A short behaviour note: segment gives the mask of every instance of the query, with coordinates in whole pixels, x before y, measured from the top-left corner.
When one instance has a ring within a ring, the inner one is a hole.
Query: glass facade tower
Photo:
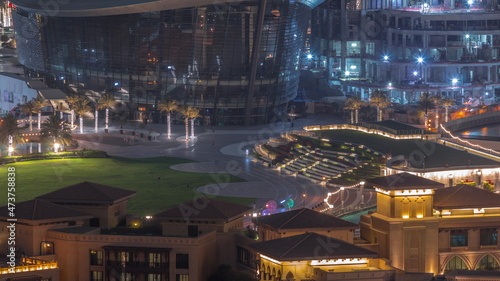
[[[19,61],[25,66],[28,76],[44,76],[49,86],[79,88],[112,92],[118,100],[123,100],[132,106],[153,109],[160,100],[167,97],[177,100],[180,104],[189,105],[201,109],[205,124],[250,124],[265,123],[283,116],[287,102],[295,97],[298,85],[301,57],[311,9],[322,1],[255,0],[170,9],[123,9],[116,7],[105,15],[88,8],[75,11],[70,0],[69,7],[62,6],[59,12],[51,14],[32,7],[23,8],[24,1],[16,8],[13,16],[18,45]]]

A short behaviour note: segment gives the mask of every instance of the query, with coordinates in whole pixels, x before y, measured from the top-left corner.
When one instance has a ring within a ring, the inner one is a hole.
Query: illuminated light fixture
[[[467,4],[468,3],[470,5],[474,4],[473,3],[473,0],[468,0]]]
[[[350,71],[345,71],[345,75],[348,76],[350,75]]]
[[[56,143],[54,143],[54,152],[58,152],[60,147],[60,144]]]
[[[14,147],[13,146],[9,146],[8,148],[8,152],[13,152],[14,151]]]
[[[328,265],[337,265],[356,264],[364,264],[368,263],[368,260],[366,259],[355,258],[351,259],[347,258],[348,259],[323,260],[315,260],[311,261],[311,265],[315,266]]]
[[[277,260],[271,258],[261,254],[260,257],[267,260],[277,264],[281,264],[281,262]]]
[[[423,215],[421,214],[416,215],[417,218],[423,218]]]
[[[442,213],[444,215],[451,215],[451,211],[447,210],[443,210]]]
[[[454,84],[454,85],[458,83],[458,79],[457,78],[453,78],[452,80],[452,84]]]
[[[418,72],[417,71],[413,71],[413,75],[416,76],[418,75]]]
[[[417,60],[418,63],[423,63],[424,61],[423,57],[418,57]]]
[[[385,55],[384,54],[383,59],[384,61],[388,61],[389,60],[389,56]]]
[[[390,194],[390,191],[385,190],[375,187],[375,191],[381,193],[386,194],[386,195]]]
[[[402,218],[404,219],[408,219],[409,217],[409,215],[403,215]]]
[[[353,69],[351,70],[357,69],[357,66],[356,65],[352,65],[351,64],[350,69]]]
[[[151,215],[148,215],[144,217],[149,220],[150,219],[152,219],[152,216]]]
[[[396,191],[393,193],[397,196],[418,195],[427,195],[432,194],[432,190],[428,189],[424,190],[420,189],[416,190],[404,190]]]
[[[389,82],[388,85],[388,87],[392,87],[392,82]]]
[[[351,46],[353,47],[357,47],[357,43],[352,43]]]
[[[308,59],[312,59],[313,58],[312,54],[308,54],[307,57]]]
[[[484,214],[485,212],[484,208],[480,208],[482,209],[474,209],[474,214]]]

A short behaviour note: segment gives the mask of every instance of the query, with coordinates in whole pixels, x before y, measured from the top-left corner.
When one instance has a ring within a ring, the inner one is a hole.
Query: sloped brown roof
[[[257,252],[264,255],[280,261],[293,261],[316,260],[330,259],[351,258],[368,258],[377,257],[377,253],[341,240],[311,232],[299,235],[256,243],[248,246]]]
[[[179,205],[155,215],[155,217],[162,217],[180,220],[189,221],[199,219],[206,219],[227,220],[237,216],[241,216],[252,210],[252,207],[232,203],[214,199],[205,197],[203,197]]]
[[[329,229],[334,228],[345,228],[352,229],[357,228],[356,224],[338,218],[327,214],[322,213],[306,208],[294,210],[257,218],[254,220],[258,224],[264,224],[276,229],[282,230],[293,229],[312,229],[325,228]]]
[[[134,197],[137,192],[129,190],[85,181],[76,184],[61,188],[52,192],[36,197],[42,199],[56,203],[74,203],[97,204],[104,204],[102,205],[113,204]]]
[[[31,220],[35,221],[38,220],[46,220],[62,218],[75,217],[86,217],[90,218],[92,215],[76,210],[40,199],[35,199],[19,203],[16,203],[14,212],[15,214],[13,218]],[[5,217],[9,217],[9,213],[8,206],[2,206],[0,209],[0,216]]]
[[[367,180],[367,183],[379,188],[386,190],[399,190],[422,189],[437,189],[444,188],[444,184],[407,173],[401,173],[383,177],[379,177]]]
[[[467,208],[483,208],[500,207],[500,195],[483,189],[464,184],[442,189],[440,189],[435,191],[433,203],[435,209],[444,209]]]

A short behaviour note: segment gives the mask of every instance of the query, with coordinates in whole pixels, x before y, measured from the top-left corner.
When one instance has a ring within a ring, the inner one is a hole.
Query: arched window
[[[487,255],[483,257],[476,266],[476,270],[491,270],[498,269],[499,267],[499,265],[497,261],[490,255]]]
[[[456,256],[454,256],[454,257],[450,259],[446,265],[444,274],[445,273],[447,273],[453,270],[458,269],[468,269],[467,265],[466,264],[460,257]]]

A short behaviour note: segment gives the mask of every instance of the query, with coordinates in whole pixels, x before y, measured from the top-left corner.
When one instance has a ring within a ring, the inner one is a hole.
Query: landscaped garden
[[[0,181],[1,186],[7,186],[7,167],[16,167],[16,202],[22,202],[63,187],[84,181],[88,181],[136,191],[138,195],[130,200],[128,206],[128,213],[139,215],[150,215],[164,210],[168,208],[204,195],[196,191],[196,188],[203,185],[217,183],[222,184],[217,180],[226,179],[230,182],[244,181],[239,178],[228,175],[217,175],[205,173],[198,173],[184,172],[170,169],[171,165],[193,162],[185,159],[161,157],[136,159],[117,157],[107,158],[88,158],[45,160],[21,162],[5,165],[0,168],[0,172],[4,174]],[[248,198],[216,197],[218,199],[246,205],[250,204],[254,199]],[[7,205],[6,196],[0,196],[0,205]]]
[[[425,162],[425,168],[438,168],[475,165],[499,165],[497,161],[481,157],[466,151],[462,151],[433,142],[420,140],[399,140],[352,130],[333,130],[329,131],[323,131],[319,132],[322,138],[343,142],[358,144],[362,144],[368,147],[385,154],[389,154],[393,157],[401,155],[408,159],[412,156],[425,155],[424,161],[419,161],[422,159],[417,159],[419,163]],[[413,168],[424,168],[420,163],[420,165]]]

